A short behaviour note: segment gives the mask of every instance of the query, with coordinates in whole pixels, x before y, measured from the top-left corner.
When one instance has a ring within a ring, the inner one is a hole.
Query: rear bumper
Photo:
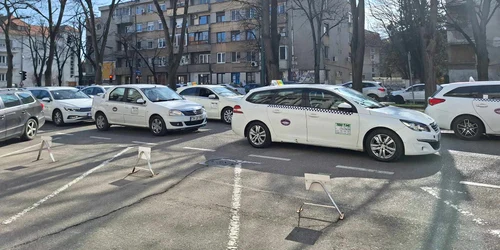
[[[246,120],[243,114],[235,113],[233,113],[232,121],[231,122],[231,126],[234,133],[242,137],[245,137],[245,134]]]

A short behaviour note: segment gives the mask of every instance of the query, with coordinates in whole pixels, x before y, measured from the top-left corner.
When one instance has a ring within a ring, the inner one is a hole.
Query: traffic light
[[[109,83],[112,83],[113,79],[113,75],[109,75]]]
[[[23,81],[27,79],[27,74],[26,76],[27,72],[26,71],[22,71],[18,73],[21,74],[22,78]]]

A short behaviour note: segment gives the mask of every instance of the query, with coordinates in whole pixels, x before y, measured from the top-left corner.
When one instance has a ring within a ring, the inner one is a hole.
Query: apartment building
[[[184,53],[177,75],[177,82],[194,82],[206,84],[239,83],[260,83],[261,57],[259,41],[260,34],[256,11],[251,6],[238,1],[210,0],[192,0],[188,10],[186,39],[184,44],[180,44],[183,7],[184,1],[171,0],[160,3],[161,8],[168,17],[172,17],[173,4],[177,4],[179,17],[175,21],[177,27],[174,42],[174,53],[177,53],[180,46],[185,46]],[[114,12],[104,61],[116,61],[113,79],[113,83],[123,84],[130,83],[155,83],[154,75],[156,75],[157,83],[166,84],[167,68],[166,44],[162,24],[156,12],[156,8],[151,0],[139,0],[119,4]],[[312,44],[310,38],[302,33],[307,25],[299,25],[301,17],[289,14],[288,9],[291,1],[281,0],[278,5],[278,27],[280,35],[279,62],[280,70],[285,80],[298,80],[313,69]],[[330,39],[330,43],[340,42],[344,45],[341,53],[333,52],[336,46],[325,46],[326,50],[322,55],[326,55],[322,69],[335,77],[340,70],[334,69],[336,56],[345,60],[341,65],[347,69],[343,75],[349,77],[350,63],[347,58],[349,53],[349,45],[348,26],[343,37],[335,35],[335,39]],[[109,15],[109,6],[99,7],[102,21]],[[173,24],[172,20],[167,20],[170,29]],[[322,81],[328,78],[324,72]],[[108,80],[108,76],[103,76],[103,80]]]

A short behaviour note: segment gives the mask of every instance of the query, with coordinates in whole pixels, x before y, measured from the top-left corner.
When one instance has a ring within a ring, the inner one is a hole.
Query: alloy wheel
[[[97,127],[101,129],[105,127],[105,119],[103,115],[99,115],[96,120],[96,125],[99,126]]]
[[[377,157],[381,159],[389,159],[395,155],[397,149],[396,142],[389,135],[383,134],[376,134],[370,141],[370,147],[373,154]]]
[[[26,133],[26,134],[29,138],[33,138],[36,135],[37,131],[37,122],[32,119],[30,119],[27,124]]]
[[[255,125],[253,126],[252,126],[249,132],[249,137],[252,143],[258,146],[262,145],[265,141],[267,136],[266,133],[265,129],[261,126],[259,125]]]
[[[233,112],[231,109],[226,109],[224,112],[223,117],[224,121],[229,124],[230,123],[232,122],[232,118]]]
[[[162,121],[160,119],[156,118],[152,120],[151,128],[154,134],[160,134],[162,130]]]
[[[472,122],[468,119],[464,119],[463,121],[457,124],[457,128],[459,133],[463,136],[469,138],[475,137],[477,134],[479,129],[479,125],[473,122]]]

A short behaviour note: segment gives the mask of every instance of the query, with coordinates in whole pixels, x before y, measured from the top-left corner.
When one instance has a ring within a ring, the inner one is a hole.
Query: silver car
[[[0,89],[0,141],[6,140],[12,138],[19,137],[24,140],[33,140],[37,134],[39,128],[40,128],[44,125],[45,121],[43,109],[43,104],[36,100],[29,91],[25,91],[16,89]]]
[[[363,95],[367,96],[377,101],[383,101],[387,99],[387,89],[380,82],[368,81],[362,81],[362,86],[363,84],[362,91]],[[352,82],[348,82],[343,84],[342,85],[342,86],[352,88]]]

